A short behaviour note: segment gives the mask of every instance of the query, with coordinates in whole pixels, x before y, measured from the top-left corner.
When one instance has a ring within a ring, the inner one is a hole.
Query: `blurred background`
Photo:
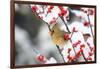
[[[56,47],[55,44],[52,43],[51,38],[49,32],[49,30],[46,24],[44,23],[38,18],[36,16],[34,13],[32,13],[31,7],[29,5],[25,4],[15,4],[15,39],[16,55],[16,59],[15,64],[18,65],[28,65],[28,64],[32,65],[36,64],[40,64],[43,62],[40,62],[37,58],[40,53],[41,55],[45,56],[46,60],[47,60],[46,63],[57,63],[55,62],[62,63],[63,61],[63,60]]]

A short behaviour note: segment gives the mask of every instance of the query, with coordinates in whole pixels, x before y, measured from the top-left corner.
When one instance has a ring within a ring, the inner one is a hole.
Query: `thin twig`
[[[66,26],[66,30],[68,30],[68,33],[71,33],[66,23],[62,17],[60,17],[65,25]]]
[[[61,55],[64,62],[65,64],[66,60],[65,62],[64,58],[63,54],[62,54],[60,49],[58,45],[56,45],[56,46],[58,50]]]
[[[87,59],[85,57],[83,52],[80,53],[82,54],[85,61],[87,62]]]
[[[75,55],[77,54],[74,47],[72,43],[72,39],[70,38],[70,41],[72,45],[72,47],[74,51]],[[73,31],[71,36],[72,38],[72,36],[74,32]],[[76,60],[77,60],[77,59],[76,58]]]
[[[92,37],[94,38],[92,28],[90,20],[89,15],[87,15],[89,21],[89,25],[91,30]]]
[[[66,29],[67,29],[70,34],[71,32],[69,30],[69,29],[66,23],[62,17],[61,20],[62,18],[64,25],[65,23]],[[72,47],[75,53],[75,56],[77,54],[74,47],[73,46],[71,38],[70,39],[70,41],[72,45]],[[82,51],[82,53],[83,57],[86,62],[87,62],[87,60],[84,55]],[[71,36],[72,38],[72,36],[74,32],[73,31]],[[76,60],[77,60],[77,59],[76,58]]]
[[[64,24],[65,24],[66,28],[67,29],[69,33],[71,33],[66,23],[62,17],[60,18],[62,19]],[[74,47],[72,46],[75,53],[76,54]],[[72,32],[71,36],[72,38],[72,36],[74,32]],[[70,39],[71,44],[72,42],[71,37]]]

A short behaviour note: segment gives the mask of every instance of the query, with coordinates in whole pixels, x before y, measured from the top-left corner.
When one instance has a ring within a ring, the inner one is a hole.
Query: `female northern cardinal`
[[[51,36],[54,43],[60,47],[60,46],[63,47],[69,39],[69,33],[61,30],[58,24],[56,22],[53,27],[51,29]]]

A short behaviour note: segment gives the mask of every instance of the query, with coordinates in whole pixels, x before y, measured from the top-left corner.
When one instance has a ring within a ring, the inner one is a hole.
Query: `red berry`
[[[43,19],[43,16],[38,16],[38,18]]]
[[[83,23],[85,27],[87,27],[91,24],[90,23],[86,21]]]
[[[33,12],[37,10],[38,9],[37,6],[32,6],[32,10]]]
[[[87,60],[92,60],[92,58],[90,57],[88,57]]]
[[[87,45],[90,46],[90,43],[87,42]]]
[[[81,46],[80,44],[80,49],[85,48],[85,45],[83,43]]]
[[[69,34],[64,34],[64,38],[65,40],[69,40],[70,39]]]
[[[89,56],[92,56],[94,54],[91,52],[89,52]]]
[[[80,52],[83,52],[83,49],[80,49]]]
[[[56,18],[54,16],[50,22],[50,24],[55,23],[56,22]]]
[[[93,51],[95,49],[92,47],[90,47],[90,50]]]
[[[66,57],[70,60],[74,59],[69,55]]]
[[[49,8],[52,9],[55,7],[51,5]]]
[[[58,6],[60,10],[63,10],[64,8],[62,6]]]
[[[76,56],[78,59],[81,55],[81,51],[83,50],[78,51],[78,53],[76,55]]]
[[[71,51],[71,48],[68,48],[68,53],[72,52]]]
[[[78,40],[77,44],[80,44],[81,42],[82,41]]]
[[[53,17],[53,21],[54,20],[57,18]]]
[[[94,11],[92,9],[88,9],[88,13],[89,15],[93,15]]]
[[[76,28],[74,26],[72,31],[74,32],[77,32]]]
[[[40,56],[37,56],[37,59],[42,62],[44,62],[44,58],[46,58],[42,55],[38,55]]]
[[[62,16],[62,14],[60,13],[57,14],[60,16]]]
[[[47,13],[51,13],[51,9],[48,9]]]
[[[47,13],[51,13],[51,10],[55,7],[51,5],[48,9]]]
[[[58,6],[60,10],[60,13],[57,15],[62,16],[63,16],[67,14],[67,10],[65,10],[62,6]]]
[[[84,12],[87,13],[86,9]]]
[[[77,47],[77,45],[76,44],[72,44],[73,47]]]
[[[67,11],[66,10],[62,10],[62,13],[61,11],[62,16],[66,15],[67,13]]]

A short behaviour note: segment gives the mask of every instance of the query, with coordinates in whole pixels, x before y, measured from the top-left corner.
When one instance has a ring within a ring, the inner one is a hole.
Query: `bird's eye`
[[[54,32],[54,31],[55,30],[51,31]]]

